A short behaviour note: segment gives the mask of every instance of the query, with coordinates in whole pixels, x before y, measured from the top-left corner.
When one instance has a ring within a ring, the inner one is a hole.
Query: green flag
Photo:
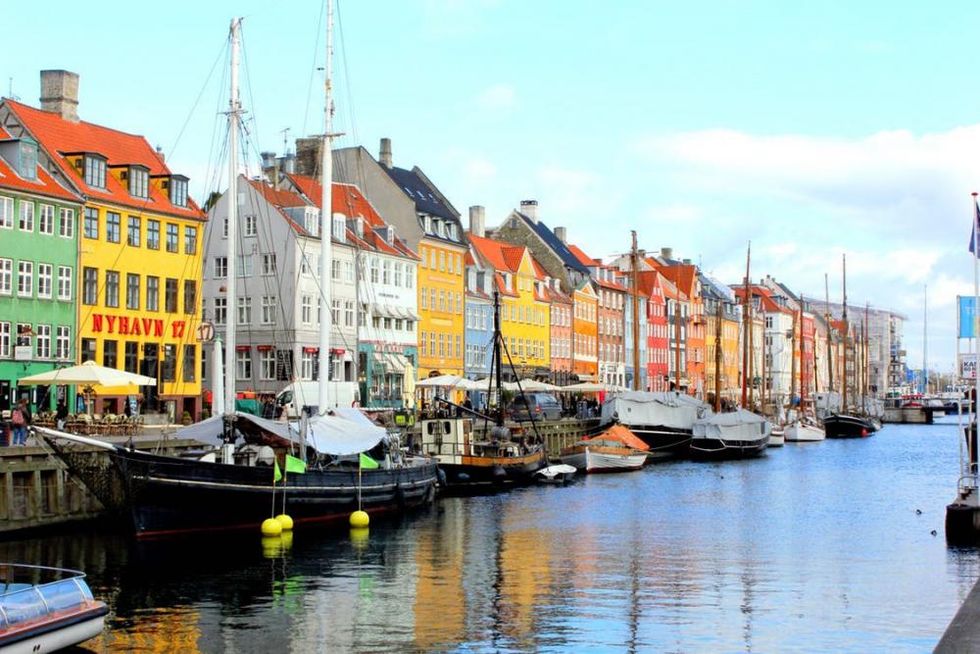
[[[379,467],[379,463],[369,456],[363,453],[362,452],[359,456],[360,469],[376,469]]]
[[[277,459],[274,463],[274,483],[279,482],[282,478],[282,474],[278,465]]]
[[[289,454],[286,454],[285,459],[285,468],[287,473],[306,473],[306,463],[302,460]]]

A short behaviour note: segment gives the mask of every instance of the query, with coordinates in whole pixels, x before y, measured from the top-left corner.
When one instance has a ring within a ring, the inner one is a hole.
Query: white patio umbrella
[[[475,390],[474,382],[457,375],[441,375],[439,376],[424,379],[417,382],[416,387],[453,388],[464,390]]]
[[[547,392],[552,392],[561,390],[561,387],[549,383],[531,379],[524,379],[520,381],[520,386],[524,391]],[[517,385],[514,384],[515,390]]]
[[[588,382],[583,382],[581,383],[560,387],[559,390],[567,392],[624,392],[629,389],[618,385]]]
[[[154,378],[102,366],[90,360],[81,364],[53,370],[21,378],[18,384],[42,384],[46,385],[57,384],[98,385],[111,387],[129,385],[148,386],[155,386],[157,382]]]

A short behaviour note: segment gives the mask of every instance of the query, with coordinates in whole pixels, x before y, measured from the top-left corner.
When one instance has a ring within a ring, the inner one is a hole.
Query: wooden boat
[[[870,436],[877,430],[874,424],[868,419],[864,417],[856,415],[843,413],[835,413],[824,418],[824,425],[825,433],[827,438],[862,438]]]
[[[770,423],[764,418],[748,411],[741,409],[733,412],[716,414],[696,422],[690,451],[692,458],[705,460],[710,459],[733,459],[754,457],[764,454],[768,445],[771,427]]]
[[[84,573],[71,570],[0,562],[0,654],[42,654],[78,645],[102,633],[108,606],[103,602],[95,599],[84,579]]]
[[[613,425],[599,435],[580,441],[574,445],[563,449],[560,458],[563,463],[574,467],[587,473],[628,471],[640,469],[646,461],[649,446],[623,425]]]
[[[815,421],[810,418],[802,418],[789,423],[784,430],[784,437],[787,442],[810,442],[821,441],[825,439],[826,435],[823,428]]]
[[[602,404],[601,424],[618,423],[626,427],[649,447],[650,456],[654,458],[664,458],[686,454],[691,440],[694,421],[708,414],[709,406],[696,398],[676,391],[662,392],[632,391],[615,395]]]

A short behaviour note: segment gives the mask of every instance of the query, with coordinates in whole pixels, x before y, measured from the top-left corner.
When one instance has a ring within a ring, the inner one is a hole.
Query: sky
[[[487,0],[339,0],[335,46],[335,147],[361,144],[377,156],[380,137],[392,138],[394,165],[422,168],[466,219],[469,205],[485,205],[488,226],[498,225],[523,199],[536,199],[545,224],[567,227],[569,239],[594,257],[609,258],[629,249],[631,229],[637,230],[641,249],[672,248],[677,258],[689,258],[727,284],[742,281],[748,242],[752,243],[752,278],[770,275],[802,294],[822,297],[827,274],[831,301],[841,300],[841,256],[846,253],[848,303],[889,309],[906,315],[904,339],[910,367],[922,367],[925,333],[929,368],[949,373],[955,364],[955,296],[973,294],[973,262],[968,250],[973,211],[970,193],[980,186],[980,86],[974,83],[978,3],[893,1],[796,3],[774,1],[626,2]],[[173,0],[165,5],[138,3],[22,3],[5,17],[4,57],[0,57],[0,93],[37,105],[40,69],[64,68],[81,74],[79,116],[89,121],[144,135],[162,148],[173,171],[191,176],[191,192],[200,199],[226,184],[217,149],[228,96],[227,39],[230,18],[243,16],[242,100],[247,113],[249,172],[256,172],[259,151],[284,152],[283,140],[322,132],[325,19],[319,0],[208,2]]]

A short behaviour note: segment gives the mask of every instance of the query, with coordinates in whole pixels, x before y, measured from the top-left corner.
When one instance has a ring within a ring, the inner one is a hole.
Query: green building
[[[69,410],[74,411],[74,388],[18,387],[19,378],[76,363],[76,300],[79,284],[76,267],[78,256],[78,221],[81,214],[82,199],[53,178],[40,163],[37,143],[28,137],[19,137],[0,128],[0,412],[8,411],[20,397],[27,397],[36,411],[55,410],[59,396],[69,402]]]

